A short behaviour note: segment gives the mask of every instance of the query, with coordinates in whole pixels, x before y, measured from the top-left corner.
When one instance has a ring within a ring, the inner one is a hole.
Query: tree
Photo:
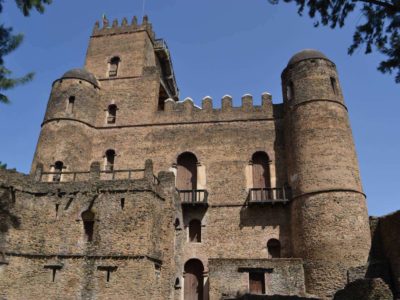
[[[18,34],[14,35],[12,32],[12,28],[4,26],[4,24],[0,24],[0,102],[5,103],[9,102],[8,97],[2,92],[12,88],[20,84],[23,84],[33,79],[33,73],[29,73],[24,76],[16,78],[11,78],[12,72],[4,66],[4,59],[3,57],[15,50],[21,43],[23,39],[23,34]],[[44,11],[44,4],[50,4],[52,0],[15,0],[18,7],[22,12],[25,16],[29,16],[30,11],[34,8],[41,13]],[[0,14],[2,13],[4,0],[0,0]]]
[[[282,0],[286,3],[295,3],[298,7],[298,14],[302,16],[306,6],[308,9],[308,14],[311,18],[316,20],[314,26],[319,26],[320,24],[333,28],[345,26],[345,21],[349,14],[355,10],[360,10],[363,17],[363,23],[357,26],[353,35],[353,42],[348,49],[348,52],[351,56],[360,46],[365,45],[365,54],[371,53],[373,49],[383,54],[387,58],[379,63],[378,70],[384,73],[395,73],[395,82],[400,83],[400,0]],[[273,4],[278,4],[280,0],[267,0]]]
[[[0,160],[0,169],[6,169],[7,168],[7,164],[3,164]]]

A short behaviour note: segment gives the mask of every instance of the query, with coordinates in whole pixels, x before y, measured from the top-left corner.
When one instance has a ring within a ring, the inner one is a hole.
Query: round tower
[[[366,265],[370,246],[370,235],[366,203],[361,184],[358,164],[346,107],[344,103],[335,65],[323,53],[313,50],[305,50],[293,56],[282,74],[282,83],[285,112],[285,136],[288,177],[289,184],[292,189],[293,200],[291,206],[292,246],[293,257],[304,258],[304,264],[307,292],[322,297],[330,297],[338,289],[344,286],[347,280],[347,270],[352,267]]]
[[[44,165],[44,171],[54,171],[55,162],[62,163],[63,171],[74,171],[89,170],[91,159],[91,140],[94,134],[91,126],[95,125],[97,113],[101,110],[98,106],[100,86],[95,76],[83,69],[74,69],[67,72],[59,79],[53,83],[52,89],[35,154],[34,160],[32,164],[32,173],[35,169],[37,164],[40,163]]]

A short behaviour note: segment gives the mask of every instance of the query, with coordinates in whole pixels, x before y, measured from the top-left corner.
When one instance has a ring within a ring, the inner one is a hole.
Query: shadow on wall
[[[279,204],[272,205],[266,206],[243,206],[240,211],[240,228],[247,227],[253,227],[260,226],[263,228],[270,226],[276,227],[282,225],[282,213],[285,207]]]
[[[21,223],[20,218],[12,213],[11,209],[15,202],[15,194],[14,189],[11,188],[7,189],[1,189],[0,192],[0,252],[1,250],[0,256],[0,260],[4,254],[4,248],[5,236],[7,232],[8,232],[10,228],[14,228],[18,229]]]

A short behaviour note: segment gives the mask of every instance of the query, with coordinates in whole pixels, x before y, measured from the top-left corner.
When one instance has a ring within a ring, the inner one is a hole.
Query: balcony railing
[[[178,190],[182,204],[203,205],[207,205],[207,202],[208,194],[207,190],[199,190],[195,189],[193,190]]]
[[[251,188],[249,192],[248,199],[248,204],[264,204],[285,203],[289,202],[290,198],[290,189],[288,188]]]

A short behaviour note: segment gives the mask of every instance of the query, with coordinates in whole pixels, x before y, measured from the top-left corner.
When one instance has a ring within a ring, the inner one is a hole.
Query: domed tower
[[[292,189],[293,197],[291,208],[291,216],[293,256],[303,258],[304,263],[307,292],[323,297],[328,297],[346,284],[348,268],[366,264],[370,247],[370,235],[365,197],[361,184],[358,164],[346,107],[343,98],[335,65],[323,53],[313,50],[305,50],[293,56],[282,74],[282,83],[285,112],[285,138],[288,169],[288,182]]]
[[[97,112],[101,109],[98,107],[100,86],[94,75],[83,69],[72,69],[64,74],[60,79],[56,80],[53,84],[52,89],[34,158],[32,166],[32,173],[36,168],[37,164],[40,163],[44,165],[44,171],[54,171],[56,163],[62,165],[63,171],[70,171],[89,170],[91,158],[91,141],[93,134],[91,125],[95,124]]]

